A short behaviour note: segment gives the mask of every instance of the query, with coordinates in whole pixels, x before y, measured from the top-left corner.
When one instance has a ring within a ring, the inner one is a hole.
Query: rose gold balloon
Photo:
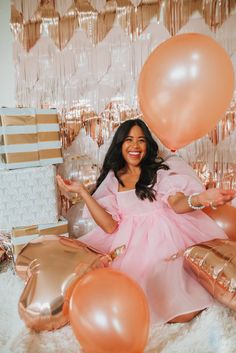
[[[139,79],[138,92],[141,109],[144,115],[144,119],[148,125],[165,146],[173,150],[180,148],[201,137],[211,130],[222,117],[229,104],[232,97],[234,85],[234,75],[232,62],[225,51],[218,43],[208,36],[197,33],[187,33],[174,36],[157,47],[151,54],[143,66]]]
[[[201,284],[209,291],[212,296],[222,303],[234,310],[236,310],[236,242],[228,240],[215,239],[210,241],[201,243],[190,247],[184,252],[184,264],[186,268],[194,272]]]
[[[236,241],[236,208],[228,204],[219,207],[215,210],[208,208],[204,209],[204,212],[216,222],[224,231],[230,240],[232,240]]]
[[[93,249],[86,246],[82,243],[68,238],[49,235],[51,236],[42,236],[32,241],[23,248],[19,254],[16,261],[16,272],[27,281],[24,289],[19,300],[19,314],[24,321],[26,326],[36,331],[57,329],[69,322],[69,300],[74,286],[79,278],[87,272],[95,268],[108,266],[111,261],[111,257],[100,253]]]
[[[70,304],[70,320],[73,330],[81,345],[85,353],[143,353],[147,341],[149,326],[149,313],[148,306],[145,295],[139,285],[126,275],[118,271],[111,269],[98,269],[87,274],[78,282],[72,294]]]

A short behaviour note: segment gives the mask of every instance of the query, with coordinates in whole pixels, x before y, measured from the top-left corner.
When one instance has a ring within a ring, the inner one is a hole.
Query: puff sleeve
[[[117,202],[116,193],[117,182],[114,174],[111,170],[93,195],[94,199],[109,213],[110,213],[113,219],[119,223],[120,221],[120,216]],[[91,215],[86,205],[84,207],[83,214],[83,218],[89,218],[92,216]]]
[[[168,205],[168,200],[169,196],[172,196],[179,192],[183,193],[187,196],[193,193],[199,193],[205,190],[205,188],[202,183],[197,177],[193,170],[187,163],[183,161],[181,167],[183,168],[174,168],[175,162],[174,164],[172,160],[171,163],[165,163],[169,165],[170,169],[166,171],[167,170],[160,170],[158,174],[157,182],[156,186],[156,190],[158,198]],[[186,163],[186,169],[184,167]]]

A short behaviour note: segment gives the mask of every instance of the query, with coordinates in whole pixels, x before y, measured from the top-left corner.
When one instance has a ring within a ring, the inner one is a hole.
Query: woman
[[[92,246],[103,252],[109,253],[120,246],[125,245],[125,251],[113,261],[112,266],[126,273],[137,281],[145,291],[149,302],[152,321],[157,323],[174,322],[185,322],[191,320],[198,312],[211,305],[213,299],[202,286],[183,269],[183,259],[180,255],[188,246],[215,238],[226,238],[224,233],[201,209],[208,206],[216,207],[230,201],[235,196],[235,192],[229,190],[211,189],[205,190],[197,178],[184,170],[182,175],[175,172],[173,158],[165,162],[158,155],[158,147],[147,127],[141,119],[125,121],[117,130],[105,158],[100,177],[98,179],[96,189],[92,197],[82,184],[72,181],[64,181],[59,175],[57,178],[59,186],[63,191],[78,193],[83,199],[90,214],[98,225],[94,230],[79,239],[83,242]]]

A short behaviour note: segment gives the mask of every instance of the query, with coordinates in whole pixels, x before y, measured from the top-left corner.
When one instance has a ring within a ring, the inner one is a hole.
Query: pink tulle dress
[[[99,226],[79,239],[79,240],[98,249],[103,252],[109,253],[118,247],[125,245],[126,249],[123,254],[116,258],[111,266],[127,274],[137,281],[146,294],[150,309],[152,323],[163,324],[177,316],[209,307],[214,300],[211,296],[183,267],[183,256],[171,257],[177,253],[196,243],[216,238],[226,238],[225,234],[214,221],[201,211],[195,211],[177,215],[168,205],[167,197],[181,191],[186,195],[197,192],[201,192],[204,188],[191,168],[183,161],[176,157],[171,157],[164,162],[170,166],[169,170],[159,170],[157,174],[157,181],[155,188],[157,192],[156,201],[140,200],[136,195],[134,190],[118,192],[118,182],[113,172],[109,173],[94,195],[95,199],[119,222],[119,228],[112,234],[107,234]]]

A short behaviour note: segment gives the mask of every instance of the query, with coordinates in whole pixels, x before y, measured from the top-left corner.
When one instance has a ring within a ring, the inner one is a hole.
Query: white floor
[[[190,323],[186,324],[168,324],[161,327],[152,327],[148,344],[144,353],[236,353],[236,313],[216,303],[213,307],[205,311]],[[9,270],[0,274],[0,353],[81,353],[79,345],[69,325],[63,328],[53,332],[44,332],[37,334],[25,328],[24,324],[20,319],[17,312],[17,302],[23,287],[23,282]]]

